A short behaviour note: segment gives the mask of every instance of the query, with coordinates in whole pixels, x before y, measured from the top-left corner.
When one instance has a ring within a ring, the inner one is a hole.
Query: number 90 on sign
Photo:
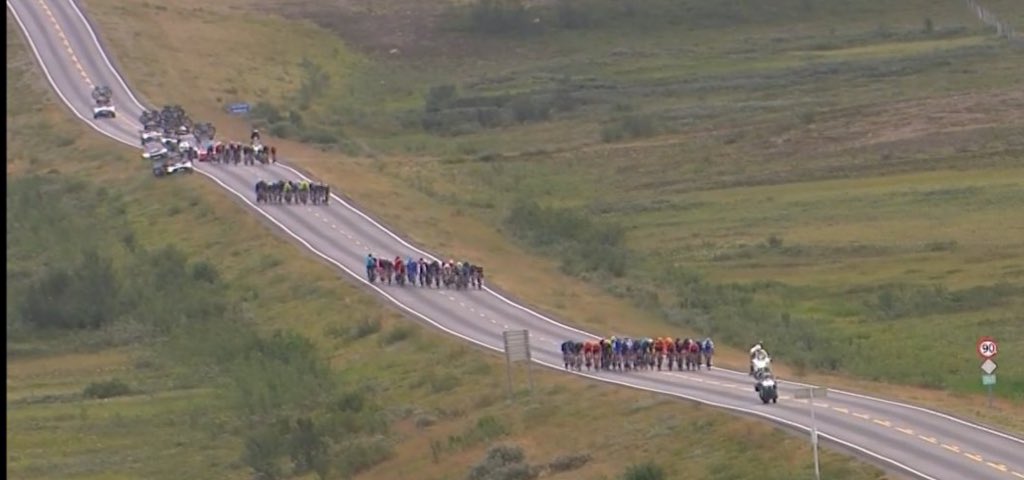
[[[982,357],[987,359],[995,357],[998,352],[998,347],[996,341],[989,337],[982,337],[977,344],[977,353]]]

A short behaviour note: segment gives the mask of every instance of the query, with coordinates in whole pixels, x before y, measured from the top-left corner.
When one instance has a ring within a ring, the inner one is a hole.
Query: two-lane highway
[[[460,292],[412,287],[383,287],[365,282],[363,260],[368,251],[380,256],[408,255],[435,259],[335,195],[329,206],[256,205],[252,191],[257,180],[306,178],[298,171],[282,163],[269,166],[202,165],[197,170],[309,250],[416,319],[484,348],[500,351],[504,329],[529,329],[536,362],[549,367],[561,369],[560,341],[595,337],[590,334],[558,322],[489,290]],[[924,479],[1024,479],[1024,439],[923,408],[838,390],[830,390],[828,398],[815,402],[820,436],[893,470]],[[74,0],[7,0],[8,9],[21,28],[50,85],[73,114],[101,134],[131,146],[139,147],[138,116],[144,109],[113,65],[81,8]],[[748,415],[760,417],[797,430],[808,431],[808,406],[805,400],[792,399],[792,392],[804,384],[782,382],[782,397],[777,405],[760,405],[749,378],[742,372],[717,369],[699,372],[593,373],[570,374],[693,400]],[[110,86],[119,117],[113,120],[92,120],[90,91],[94,85]],[[142,160],[126,166],[147,171]],[[610,332],[619,335],[642,332]]]

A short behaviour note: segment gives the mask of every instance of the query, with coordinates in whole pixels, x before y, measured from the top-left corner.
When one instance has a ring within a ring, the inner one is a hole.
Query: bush
[[[304,57],[300,64],[303,71],[303,76],[298,90],[296,96],[300,109],[305,110],[311,106],[312,102],[324,94],[330,85],[330,75],[325,71],[321,65]]]
[[[549,470],[554,473],[564,472],[574,470],[582,467],[593,458],[588,454],[571,454],[557,457],[549,463]]]
[[[593,221],[588,217],[574,210],[542,207],[533,201],[519,201],[511,208],[504,223],[512,235],[535,247],[546,250],[558,255],[563,261],[563,269],[572,274],[578,274],[590,272],[604,272],[618,277],[625,274],[628,256],[625,247],[625,229],[616,224],[604,224]]]
[[[246,345],[243,352],[234,362],[228,373],[235,390],[236,401],[243,412],[248,416],[266,417],[288,411],[307,411],[309,407],[324,401],[333,391],[333,385],[327,360],[319,354],[310,340],[296,333],[278,331],[268,338],[258,338]]]
[[[470,29],[478,33],[491,35],[520,34],[534,31],[524,0],[477,0],[469,9],[469,23]]]
[[[431,415],[425,414],[417,416],[414,422],[417,429],[425,429],[431,427],[437,423],[437,418]]]
[[[87,385],[83,391],[84,398],[99,399],[104,399],[127,395],[131,393],[131,388],[125,383],[118,379],[112,379],[107,381],[93,382]]]
[[[269,124],[275,124],[285,119],[277,107],[270,103],[265,101],[260,101],[253,106],[249,114],[250,118],[263,120]]]
[[[348,335],[348,339],[357,340],[377,333],[382,329],[381,322],[377,319],[362,319],[350,328]]]
[[[527,480],[535,478],[539,475],[539,469],[532,467],[525,463],[526,457],[521,447],[509,444],[499,444],[489,448],[484,459],[472,468],[467,476],[468,480]]]
[[[328,452],[328,444],[323,432],[318,429],[310,417],[297,418],[288,440],[288,449],[295,473],[300,475],[315,469],[323,469],[327,464],[326,459]]]
[[[400,325],[393,328],[387,332],[381,337],[380,342],[381,346],[387,346],[404,341],[415,336],[416,332],[413,326],[404,325]]]
[[[426,95],[424,102],[424,112],[429,113],[435,113],[451,107],[453,103],[457,98],[457,91],[456,86],[449,84],[431,86]]]
[[[628,115],[611,124],[606,126],[602,129],[601,136],[602,141],[609,143],[630,139],[645,138],[658,134],[657,124],[655,118],[647,115]]]
[[[621,478],[623,480],[664,480],[666,476],[664,469],[658,465],[652,462],[647,462],[645,463],[632,465],[626,469]]]
[[[261,426],[248,434],[245,439],[241,461],[256,473],[258,478],[265,480],[275,480],[283,478],[283,469],[280,460],[288,448],[287,441],[289,426],[287,420],[279,420],[270,424]]]
[[[545,121],[550,118],[552,101],[527,95],[515,97],[507,106],[513,119],[517,122],[521,124],[532,122]]]
[[[579,0],[559,0],[557,7],[557,18],[559,27],[568,30],[584,29],[592,25],[592,19],[590,13],[590,9],[588,5],[583,5]]]
[[[299,140],[306,143],[325,145],[338,144],[344,137],[340,130],[336,132],[320,127],[310,127],[299,131]]]
[[[874,296],[865,302],[866,306],[875,311],[880,319],[894,319],[943,313],[953,313],[981,309],[1001,304],[1014,296],[1024,292],[1024,288],[1006,283],[997,284],[977,286],[957,291],[951,291],[943,285],[938,284],[927,286],[903,284],[891,284],[878,287]]]
[[[335,466],[338,472],[345,477],[351,477],[385,461],[393,455],[393,450],[390,444],[382,437],[352,441],[342,446],[337,455]]]
[[[30,325],[41,328],[74,329],[98,328],[112,321],[121,314],[118,298],[120,285],[111,260],[92,250],[83,252],[81,260],[69,270],[58,267],[45,271],[40,278],[30,283],[20,304],[19,312],[22,319]]]

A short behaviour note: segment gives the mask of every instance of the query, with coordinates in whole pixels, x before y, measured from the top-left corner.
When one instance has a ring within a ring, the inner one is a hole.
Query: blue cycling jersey
[[[374,267],[376,263],[376,259],[372,257],[367,257],[366,262],[366,267],[369,268]]]

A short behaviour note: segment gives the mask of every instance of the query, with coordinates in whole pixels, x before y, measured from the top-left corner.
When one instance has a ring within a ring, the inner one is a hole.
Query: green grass
[[[759,422],[738,419],[700,407],[681,410],[679,401],[573,380],[551,372],[534,372],[537,389],[531,396],[517,388],[515,403],[504,402],[500,360],[412,323],[274,235],[251,215],[227,201],[213,185],[193,176],[160,180],[124,165],[136,165],[135,150],[110,143],[68,117],[38,76],[15,29],[8,23],[8,212],[7,412],[8,474],[15,478],[105,479],[125,478],[249,478],[242,453],[276,437],[264,414],[296,412],[312,416],[326,435],[350,434],[327,442],[338,469],[374,465],[359,478],[451,478],[464,475],[492,442],[522,444],[530,464],[541,465],[567,454],[586,453],[592,457],[581,469],[559,474],[554,478],[610,478],[639,456],[670,469],[686,468],[710,478],[748,477],[770,460],[777,479],[809,475],[810,454],[805,441]],[[77,274],[81,254],[93,249],[111,261],[116,286],[131,294],[136,286],[162,295],[125,295],[96,330],[41,330],[26,323],[25,292],[58,268]],[[845,478],[881,478],[880,471],[834,453],[824,454],[824,474]],[[118,395],[105,399],[92,399],[98,388]],[[274,339],[269,332],[284,329],[294,335]],[[176,256],[159,249],[170,243],[179,248]],[[688,455],[697,447],[707,449],[698,459]],[[308,346],[295,332],[315,341]],[[251,357],[257,347],[266,355]],[[594,434],[581,437],[580,427]],[[160,305],[160,297],[176,299]]]
[[[315,104],[300,113],[306,123],[346,132],[344,151],[375,152],[361,157],[327,154],[282,140],[294,157],[424,245],[482,259],[498,285],[551,312],[598,332],[625,325],[637,332],[661,329],[710,333],[735,348],[748,346],[755,326],[795,372],[837,385],[848,385],[980,416],[973,340],[984,333],[1003,335],[1012,362],[1019,298],[1019,221],[1008,215],[1019,202],[1020,146],[1016,140],[1022,51],[993,38],[959,2],[834,2],[813,10],[783,9],[759,19],[717,12],[726,23],[667,25],[648,15],[578,30],[547,28],[541,35],[486,36],[458,29],[461,12],[445,3],[392,1],[364,7],[294,2],[272,9],[293,20],[271,19],[302,35],[280,36],[275,47],[293,53],[275,57],[269,68],[291,68],[312,47],[350,52],[347,61],[323,65],[333,79]],[[558,248],[536,249],[510,235],[506,214],[524,196],[544,206],[572,209],[599,224],[622,225],[628,233],[622,247],[635,266],[620,279],[562,268]],[[159,86],[139,85],[150,96],[177,100],[216,90],[199,73],[218,64],[215,57],[172,68],[159,62],[125,64],[130,78],[175,78]],[[481,129],[452,106],[493,104],[505,96],[558,105],[567,94],[575,105],[544,120]],[[146,56],[162,47],[139,36],[138,23],[120,21],[121,3],[93,0],[89,4],[118,54]],[[436,98],[453,130],[424,131],[421,124],[429,90],[440,85],[456,86],[456,98]],[[655,135],[605,144],[601,133],[632,116],[654,119]],[[184,2],[154,20],[168,36],[222,35],[222,30],[179,27],[194,3]],[[1010,423],[1021,406],[1021,371],[1001,371],[999,394],[1012,401],[990,421]],[[241,97],[258,98],[261,87],[294,96],[294,86],[268,74],[251,81],[237,80]],[[206,97],[187,105],[242,133],[246,123],[217,114]],[[253,63],[272,60],[260,48],[244,48],[232,53]],[[224,8],[217,12],[244,28],[248,14]],[[1012,2],[990,2],[992,10],[1013,12]],[[295,107],[287,101],[269,98],[281,113]],[[401,25],[408,37],[385,36]]]

